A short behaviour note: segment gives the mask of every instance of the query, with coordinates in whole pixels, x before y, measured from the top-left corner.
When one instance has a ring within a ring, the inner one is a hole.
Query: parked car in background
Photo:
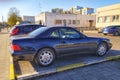
[[[115,25],[113,26],[109,26],[102,29],[102,33],[105,35],[110,34],[114,34],[112,35],[116,36],[120,35],[120,25]]]
[[[44,25],[34,24],[24,24],[20,25],[17,25],[12,28],[10,32],[10,36],[19,35],[23,34],[27,34],[41,27],[44,27]]]
[[[73,28],[69,27],[60,26],[58,27],[42,27],[28,34],[29,35],[13,36],[11,38],[11,46],[10,51],[12,55],[14,60],[31,60],[36,62],[40,65],[43,66],[47,66],[53,63],[56,58],[67,55],[79,54],[88,53],[93,53],[99,56],[103,56],[104,55],[109,51],[112,46],[109,39],[103,38],[90,37],[86,36],[80,32]]]

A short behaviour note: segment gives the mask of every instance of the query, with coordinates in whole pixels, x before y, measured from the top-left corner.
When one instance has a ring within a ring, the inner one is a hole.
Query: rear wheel
[[[37,56],[36,57],[37,63],[41,66],[47,66],[51,65],[54,61],[55,57],[55,53],[52,49],[48,48],[43,48],[45,49],[40,50]]]
[[[98,56],[104,56],[107,52],[107,44],[103,42],[99,44],[97,48],[97,52],[96,52]]]
[[[108,34],[103,34],[106,35]]]

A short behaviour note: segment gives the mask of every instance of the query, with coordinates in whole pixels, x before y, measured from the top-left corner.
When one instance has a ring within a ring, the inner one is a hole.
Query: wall
[[[45,25],[46,25],[45,20],[45,13],[40,13],[42,14],[37,14],[39,15],[35,16],[35,22],[36,24],[40,24],[40,20],[42,24]]]
[[[93,21],[93,26],[95,26],[95,18],[96,20],[95,15],[84,15],[76,14],[78,15],[74,14],[56,14],[48,13],[44,13],[45,15],[44,16],[46,17],[43,17],[43,14],[38,16],[36,16],[36,21],[40,20],[41,18],[44,22],[45,20],[46,25],[49,26],[64,26],[64,24],[63,20],[66,20],[66,26],[79,27],[89,27],[89,20],[93,20],[94,22]],[[55,24],[55,20],[62,20],[62,24]],[[73,22],[73,20],[78,20],[81,22],[78,24],[72,24]],[[67,24],[69,23],[69,20],[71,20],[71,24]]]
[[[30,21],[31,23],[35,23],[35,16],[22,16],[22,20],[25,21]]]

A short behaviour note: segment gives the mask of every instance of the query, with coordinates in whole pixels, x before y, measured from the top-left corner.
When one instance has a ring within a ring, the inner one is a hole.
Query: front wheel
[[[55,57],[55,52],[51,49],[47,48],[43,48],[45,49],[40,50],[37,56],[36,55],[37,63],[41,66],[47,66],[51,65],[54,61]]]
[[[98,56],[104,56],[107,52],[107,44],[102,42],[102,43],[99,44],[97,48],[97,52],[96,52]]]

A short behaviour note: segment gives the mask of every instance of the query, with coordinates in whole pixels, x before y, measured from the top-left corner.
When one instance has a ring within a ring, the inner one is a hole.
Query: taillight
[[[11,46],[14,51],[20,51],[21,50],[20,46],[16,44],[12,44]]]
[[[13,30],[11,34],[14,35],[18,33],[19,29],[17,28]]]

